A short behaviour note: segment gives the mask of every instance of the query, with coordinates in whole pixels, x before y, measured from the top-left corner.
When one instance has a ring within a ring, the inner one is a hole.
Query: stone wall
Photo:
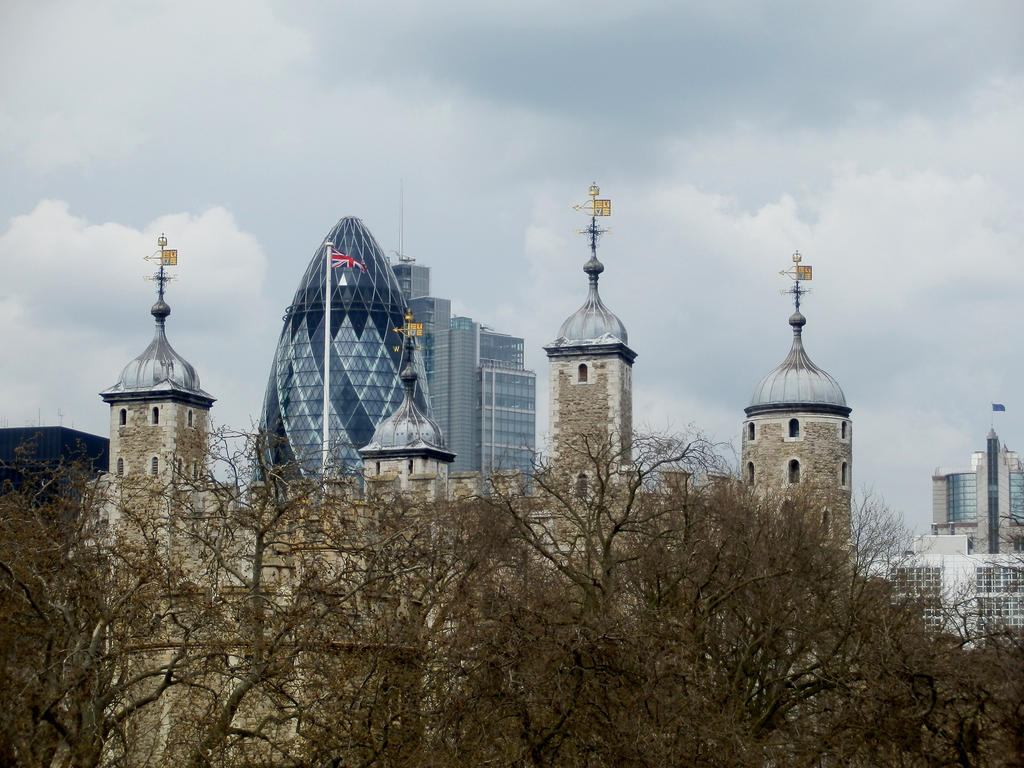
[[[123,475],[152,475],[152,458],[157,457],[157,476],[164,480],[171,479],[175,467],[180,460],[180,471],[190,477],[204,471],[209,429],[209,410],[194,405],[178,403],[167,399],[112,403],[110,414],[110,472],[117,475],[119,458],[123,463]],[[153,423],[153,408],[158,410],[158,421]],[[120,424],[122,410],[125,416],[125,425]]]
[[[617,441],[622,450],[628,450],[632,432],[631,366],[617,355],[552,358],[549,362],[549,383],[551,448],[550,459],[552,463],[561,463],[568,460],[579,445],[579,438],[584,435],[602,439],[609,437]],[[587,380],[579,381],[579,368],[580,364],[587,365]]]
[[[821,497],[823,505],[849,524],[852,481],[852,422],[847,418],[832,415],[793,411],[755,416],[744,422],[741,475],[746,482],[750,482],[750,464],[753,464],[753,485],[767,489],[785,489],[795,487],[790,481],[790,461],[797,460],[800,466],[798,485]],[[799,421],[799,437],[790,437],[789,421],[794,418]],[[754,424],[754,438],[750,440],[749,429]],[[842,466],[846,463],[845,483],[842,476]]]

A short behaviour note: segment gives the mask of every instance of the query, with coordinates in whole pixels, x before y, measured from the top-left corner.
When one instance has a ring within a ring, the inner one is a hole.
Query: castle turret
[[[591,255],[583,268],[589,281],[588,295],[583,305],[563,322],[556,339],[544,347],[549,361],[549,418],[550,440],[549,451],[551,463],[569,470],[584,441],[594,439],[604,442],[627,458],[632,437],[632,365],[637,353],[628,346],[627,330],[621,320],[605,306],[598,292],[598,280],[605,267],[596,256],[598,238],[606,231],[596,225],[597,216],[610,215],[610,201],[597,199],[599,189],[596,184],[590,187],[591,200],[578,208],[591,214],[591,225],[584,233],[590,236]]]
[[[796,310],[789,319],[793,334],[792,346],[785,360],[759,382],[745,411],[747,418],[743,426],[742,471],[743,480],[756,487],[771,489],[807,488],[822,499],[826,518],[844,521],[843,526],[848,525],[850,510],[852,463],[852,424],[844,393],[836,380],[812,362],[804,348],[802,334],[806,319],[799,309],[800,296],[804,293],[799,281],[809,279],[810,267],[799,267],[792,292],[796,299]],[[793,260],[799,264],[800,258],[797,253]]]
[[[176,476],[194,476],[200,473],[206,450],[209,427],[209,410],[216,399],[202,389],[195,368],[172,348],[166,336],[166,321],[172,309],[164,300],[164,286],[169,279],[163,266],[176,263],[176,251],[164,251],[166,239],[161,235],[160,268],[154,279],[158,284],[158,297],[150,312],[155,319],[154,337],[144,351],[124,367],[117,382],[99,394],[110,406],[110,472],[117,475],[150,475],[166,483]]]
[[[369,443],[360,450],[364,464],[364,477],[372,484],[382,481],[397,481],[397,490],[423,491],[430,498],[442,497],[446,491],[449,467],[456,455],[446,448],[442,431],[431,415],[429,405],[420,405],[416,396],[418,377],[414,360],[415,346],[408,335],[405,342],[405,364],[399,375],[404,389],[404,398],[398,408],[377,426]]]

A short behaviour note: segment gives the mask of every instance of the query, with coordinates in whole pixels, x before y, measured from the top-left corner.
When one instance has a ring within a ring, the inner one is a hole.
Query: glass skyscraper
[[[953,470],[937,468],[933,474],[933,533],[965,535],[969,537],[971,551],[977,553],[998,553],[1002,551],[1024,551],[1024,462],[1018,453],[1003,446],[997,434],[991,429],[986,439],[986,450],[972,453],[970,469]]]
[[[477,471],[484,475],[506,469],[532,473],[535,449],[536,413],[536,373],[524,368],[524,340],[486,327],[467,317],[451,316],[451,300],[429,296],[411,298],[409,303],[416,320],[424,323],[424,334],[420,344],[430,392],[432,411],[445,437],[447,446],[457,454],[451,471]]]
[[[393,412],[404,399],[399,375],[402,341],[396,329],[403,326],[406,301],[387,258],[372,234],[358,218],[344,217],[325,236],[337,252],[349,258],[330,270],[331,321],[329,353],[330,361],[330,459],[341,470],[354,470],[362,464],[358,449],[369,441],[377,424]],[[261,421],[262,428],[276,440],[272,448],[275,462],[297,461],[308,472],[320,470],[323,419],[325,283],[327,248],[320,244],[312,256],[290,306],[285,310],[284,324],[270,372]],[[426,394],[418,386],[416,396],[422,406],[426,403]]]

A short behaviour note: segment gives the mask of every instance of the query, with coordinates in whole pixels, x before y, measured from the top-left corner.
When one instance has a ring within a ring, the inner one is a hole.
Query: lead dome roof
[[[848,415],[851,409],[847,406],[845,396],[836,379],[813,363],[805,351],[802,341],[802,329],[807,320],[798,310],[788,319],[794,334],[792,346],[789,353],[782,363],[765,376],[755,388],[749,405],[745,411],[749,415],[770,410],[799,408],[828,411]]]
[[[584,272],[588,275],[589,281],[588,295],[583,305],[564,321],[559,329],[558,338],[550,346],[620,342],[628,345],[628,333],[623,323],[602,301],[598,291],[598,280],[605,267],[594,255],[584,264]]]
[[[153,339],[143,352],[124,367],[116,383],[102,392],[101,396],[106,399],[120,395],[135,396],[178,394],[207,401],[210,405],[215,399],[201,388],[199,377],[194,367],[173,349],[166,336],[165,325],[171,309],[161,296],[151,309],[156,325]]]
[[[429,406],[420,407],[415,396],[417,378],[413,356],[414,348],[408,339],[405,348],[409,358],[400,375],[404,390],[404,398],[396,411],[382,421],[376,428],[370,442],[360,451],[364,456],[381,455],[408,455],[427,452],[449,462],[454,459],[454,454],[446,449],[442,431],[430,413]]]

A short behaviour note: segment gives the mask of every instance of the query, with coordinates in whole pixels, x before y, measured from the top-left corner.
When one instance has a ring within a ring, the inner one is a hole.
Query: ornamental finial
[[[167,239],[162,232],[157,241],[159,250],[143,258],[158,265],[158,270],[151,276],[144,277],[144,279],[156,282],[158,290],[158,302],[163,302],[166,283],[176,278],[165,272],[165,267],[177,266],[177,249],[166,249]]]
[[[611,216],[611,199],[597,199],[600,192],[599,187],[595,181],[588,189],[589,201],[572,206],[574,210],[583,212],[591,217],[590,225],[582,230],[576,230],[576,234],[583,234],[588,235],[590,244],[591,257],[584,269],[593,279],[603,270],[603,266],[596,258],[597,244],[600,237],[612,230],[597,225],[597,218]]]
[[[800,283],[812,280],[812,267],[808,265],[802,265],[802,256],[798,250],[793,253],[792,260],[794,265],[792,269],[788,270],[782,270],[779,274],[793,280],[793,284],[792,288],[781,291],[782,295],[792,295],[794,299],[795,310],[799,313],[801,296],[811,292],[809,288],[804,288]]]

